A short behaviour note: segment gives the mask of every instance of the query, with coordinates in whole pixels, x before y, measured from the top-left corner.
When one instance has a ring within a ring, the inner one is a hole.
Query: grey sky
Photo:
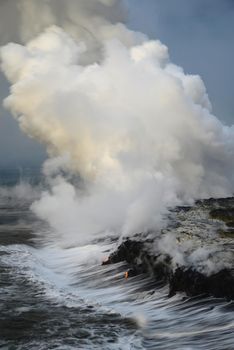
[[[0,99],[1,103],[0,110],[0,167],[6,166],[10,166],[15,167],[26,165],[36,165],[40,163],[44,159],[45,155],[43,148],[20,131],[17,122],[2,106],[2,102],[3,98],[7,96],[8,87],[6,82],[1,72],[0,75]]]
[[[228,0],[127,0],[129,7],[129,23],[132,28],[146,33],[152,38],[158,38],[169,47],[170,55],[173,62],[181,65],[187,73],[200,74],[205,82],[216,115],[225,123],[234,124],[234,106],[233,91],[234,71],[233,67],[234,57],[234,42],[233,38],[234,28],[234,0]],[[43,148],[21,133],[15,120],[0,106],[0,166],[9,165],[17,166],[25,164],[40,163],[44,157]],[[0,73],[0,99],[2,105],[2,100],[7,94],[7,84]]]
[[[205,82],[215,115],[224,122],[228,124],[234,124],[234,101],[233,97],[234,77],[234,42],[233,38],[234,28],[234,1],[231,0],[129,0],[128,1],[131,6],[130,17],[130,22],[133,28],[140,30],[144,30],[151,38],[158,38],[169,47],[170,56],[173,62],[183,67],[186,73],[200,74]]]

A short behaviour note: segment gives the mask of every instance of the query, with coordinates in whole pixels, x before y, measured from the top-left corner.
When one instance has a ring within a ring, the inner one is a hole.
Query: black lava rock
[[[162,254],[154,255],[149,252],[149,246],[144,242],[127,239],[109,257],[107,261],[103,262],[103,265],[117,263],[125,260],[129,265],[129,269],[127,275],[129,277],[144,273],[148,273],[155,278],[156,282],[168,283],[169,287],[169,298],[179,292],[185,292],[188,296],[205,295],[211,295],[215,297],[221,297],[229,300],[234,299],[234,276],[231,270],[225,269],[222,270],[217,273],[208,276],[194,269],[183,266],[179,267],[174,271],[171,265],[171,257]]]

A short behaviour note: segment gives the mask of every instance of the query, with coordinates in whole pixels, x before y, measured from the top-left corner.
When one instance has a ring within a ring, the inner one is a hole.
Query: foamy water
[[[3,349],[131,349],[223,349],[233,349],[233,303],[211,298],[188,298],[181,294],[168,299],[168,288],[159,286],[148,276],[142,275],[125,280],[124,276],[127,266],[123,263],[101,267],[101,262],[116,245],[113,238],[106,237],[102,241],[82,246],[62,247],[57,241],[53,241],[53,234],[46,231],[46,227],[36,219],[22,203],[4,198],[1,202],[1,218],[5,218],[5,224],[0,225],[0,256],[1,280],[0,291],[1,295],[0,342]],[[29,232],[25,237],[21,232]]]

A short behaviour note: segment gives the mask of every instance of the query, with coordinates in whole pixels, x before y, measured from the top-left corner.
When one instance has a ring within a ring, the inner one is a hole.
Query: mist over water
[[[201,76],[187,74],[179,67],[171,62],[168,48],[158,40],[149,40],[145,34],[129,30],[127,26],[127,9],[124,1],[114,0],[41,0],[0,1],[0,56],[1,68],[10,84],[9,95],[3,104],[14,116],[23,132],[46,147],[48,158],[43,165],[41,177],[36,170],[26,173],[5,171],[0,174],[0,347],[23,349],[154,349],[190,349],[231,350],[233,346],[233,303],[220,299],[196,297],[187,299],[182,293],[170,297],[168,281],[163,284],[149,271],[127,279],[125,274],[132,265],[122,262],[112,265],[100,265],[124,238],[132,236],[136,239],[151,239],[149,253],[159,261],[170,260],[171,275],[179,267],[191,268],[206,277],[233,266],[233,238],[226,236],[222,240],[219,231],[225,230],[232,235],[224,223],[210,217],[210,209],[233,210],[233,198],[196,202],[197,199],[233,196],[234,127],[225,127],[214,114]]]
[[[233,192],[234,128],[224,126],[212,113],[212,107],[201,78],[195,75],[187,75],[182,68],[171,63],[167,47],[158,40],[149,40],[144,34],[130,31],[124,23],[127,17],[127,11],[121,1],[40,1],[21,1],[11,14],[18,13],[19,19],[11,30],[19,33],[18,43],[9,43],[1,48],[1,68],[11,84],[10,95],[4,100],[5,107],[11,111],[23,131],[46,146],[48,158],[44,165],[43,172],[47,179],[47,188],[33,204],[32,209],[39,217],[47,221],[63,241],[88,242],[89,238],[107,234],[129,235],[139,232],[155,231],[164,227],[168,209],[177,205],[193,203],[194,199],[231,196]]]
[[[7,349],[13,348],[22,349],[86,349],[129,350],[152,349],[168,350],[177,349],[192,349],[231,350],[233,342],[233,303],[220,299],[196,297],[188,298],[180,294],[168,299],[168,286],[162,286],[147,274],[142,274],[128,279],[124,279],[124,272],[130,267],[124,262],[112,265],[100,266],[101,259],[116,245],[107,234],[102,240],[95,240],[90,244],[69,245],[64,238],[59,246],[59,236],[44,222],[35,217],[29,207],[40,195],[40,188],[22,182],[15,187],[0,188],[0,269],[1,273],[0,286],[0,346]],[[206,231],[199,208],[194,207],[192,211],[184,212],[181,229],[188,231],[196,236],[199,230],[204,244],[208,244],[207,233],[210,240],[215,240],[215,235],[209,236],[209,225]],[[161,250],[173,249],[175,261],[183,258],[182,253],[186,246],[185,240],[177,253],[164,233],[161,243]],[[201,249],[194,254],[186,256],[201,264]],[[206,268],[212,263],[208,255]],[[233,243],[226,246],[233,252]],[[224,259],[223,253],[219,262]],[[201,213],[206,216],[204,209]]]

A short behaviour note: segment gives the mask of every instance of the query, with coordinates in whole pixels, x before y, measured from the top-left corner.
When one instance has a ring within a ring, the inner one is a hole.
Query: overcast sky
[[[129,7],[129,24],[132,28],[146,33],[152,38],[159,39],[168,46],[172,61],[184,68],[185,72],[189,73],[200,74],[205,82],[213,107],[213,112],[226,124],[234,124],[234,100],[233,96],[234,86],[234,71],[233,67],[234,57],[234,42],[233,38],[234,28],[234,0],[127,0]],[[0,106],[0,166],[10,165],[15,166],[39,164],[45,156],[42,148],[23,134],[18,128],[17,122]],[[3,98],[7,95],[7,85],[2,75],[0,75],[0,92],[1,106]]]

